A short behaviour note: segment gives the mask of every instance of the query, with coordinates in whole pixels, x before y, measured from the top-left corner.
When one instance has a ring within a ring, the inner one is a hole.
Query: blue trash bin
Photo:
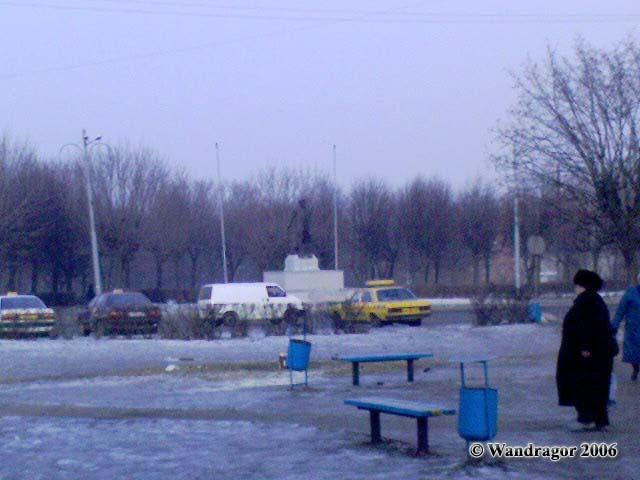
[[[529,319],[530,321],[536,323],[540,323],[542,320],[542,309],[540,303],[536,302],[531,302],[528,307]]]
[[[468,441],[487,441],[495,438],[497,431],[498,407],[498,393],[496,389],[485,387],[462,387],[460,391],[460,395],[458,425],[458,432],[461,437]]]
[[[288,351],[287,364],[289,369],[295,371],[304,371],[308,370],[311,347],[311,343],[305,340],[294,339],[290,339]]]
[[[485,355],[481,356],[470,356],[453,359],[460,363],[461,381],[458,420],[458,433],[468,443],[474,441],[488,441],[494,439],[497,434],[498,414],[498,390],[489,386],[488,369],[488,361],[496,357]],[[483,385],[473,386],[466,385],[465,364],[481,364],[484,375]]]

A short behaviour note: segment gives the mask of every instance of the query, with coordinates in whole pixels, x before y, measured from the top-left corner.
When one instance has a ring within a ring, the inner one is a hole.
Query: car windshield
[[[416,298],[412,291],[407,288],[391,288],[387,289],[381,289],[377,291],[378,301],[386,301],[407,300]]]
[[[287,297],[286,292],[279,287],[277,286],[266,286],[268,297]]]
[[[39,309],[46,308],[46,306],[39,298],[30,296],[26,296],[22,297],[10,297],[2,299],[1,305],[0,306],[2,310],[17,309]]]
[[[142,306],[151,305],[152,303],[146,296],[140,293],[128,293],[126,294],[113,294],[108,296],[105,303],[106,307],[117,307]]]
[[[212,291],[212,287],[208,286],[201,288],[198,299],[201,300],[209,300],[211,299]]]

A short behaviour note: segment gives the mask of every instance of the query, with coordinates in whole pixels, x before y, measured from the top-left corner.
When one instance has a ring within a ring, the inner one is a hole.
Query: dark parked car
[[[151,335],[157,332],[161,316],[161,310],[149,300],[144,294],[137,292],[128,292],[120,290],[116,290],[112,292],[104,293],[94,298],[88,305],[88,309],[80,314],[78,318],[83,335],[87,336],[93,333],[97,338],[105,335],[122,334],[126,335],[139,334]]]

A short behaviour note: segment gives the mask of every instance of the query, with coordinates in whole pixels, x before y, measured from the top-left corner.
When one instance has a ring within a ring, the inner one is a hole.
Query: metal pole
[[[337,163],[336,146],[334,143],[333,148],[333,217],[334,239],[334,269],[338,271],[338,213],[337,192],[338,188],[337,183]]]
[[[514,233],[513,231],[514,239],[514,263],[515,285],[517,298],[520,294],[521,283],[520,276],[520,245],[519,222],[518,184],[517,164],[514,160],[515,177],[514,202]]]
[[[217,171],[219,195],[219,208],[220,218],[222,253],[222,262],[224,283],[228,283],[228,277],[226,253],[226,239],[225,234],[224,211],[223,202],[224,200],[222,183],[221,178],[220,161],[219,146],[217,142],[215,144],[216,155]]]
[[[92,258],[94,278],[95,288],[96,295],[100,295],[102,291],[101,273],[100,270],[98,246],[94,210],[94,201],[91,183],[91,166],[88,151],[89,140],[86,133],[86,130],[82,129],[83,159],[86,171],[86,182],[90,227],[90,231],[92,254]]]

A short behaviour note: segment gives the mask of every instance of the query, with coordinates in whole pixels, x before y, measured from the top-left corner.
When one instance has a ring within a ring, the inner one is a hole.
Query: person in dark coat
[[[95,296],[95,292],[94,287],[92,283],[91,282],[88,286],[85,296],[86,302],[89,303]]]
[[[624,332],[623,355],[622,361],[632,365],[632,381],[637,381],[640,368],[640,275],[638,275],[637,286],[628,289],[625,293],[618,306],[612,325],[614,334],[616,334],[622,322],[626,321]]]
[[[604,283],[597,273],[586,270],[579,270],[574,277],[577,296],[573,305],[564,318],[562,330],[562,340],[558,356],[556,378],[560,406],[571,406],[576,408],[578,416],[576,425],[572,430],[582,430],[593,429],[604,430],[609,424],[607,407],[613,362],[613,358],[617,353],[607,305],[598,293]]]

